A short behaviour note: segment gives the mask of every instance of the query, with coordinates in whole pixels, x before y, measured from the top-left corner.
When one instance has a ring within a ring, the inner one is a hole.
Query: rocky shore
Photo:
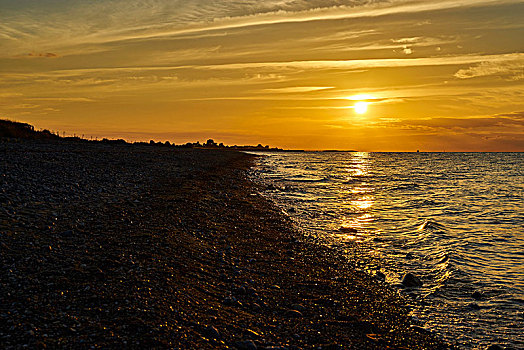
[[[0,199],[0,348],[155,348],[204,349],[208,348],[255,349],[440,349],[449,347],[431,333],[413,323],[399,295],[377,279],[349,267],[344,259],[328,249],[303,240],[279,209],[262,197],[255,185],[245,175],[253,161],[253,156],[233,151],[172,149],[132,145],[110,145],[60,141],[4,141],[0,143],[2,157]]]

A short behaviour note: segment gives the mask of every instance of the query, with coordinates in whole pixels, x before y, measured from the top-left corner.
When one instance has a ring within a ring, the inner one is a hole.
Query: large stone
[[[247,341],[239,341],[234,343],[233,345],[236,349],[241,350],[257,350],[257,347],[253,341],[249,340]]]
[[[414,287],[421,287],[423,284],[418,277],[411,273],[406,273],[403,277],[401,282],[404,286],[413,288]]]
[[[202,335],[209,339],[220,339],[220,334],[216,328],[212,326],[208,326],[203,329]]]
[[[291,309],[294,310],[298,311],[302,313],[306,311],[306,307],[302,306],[304,305],[298,304],[293,304],[292,306],[291,304]]]

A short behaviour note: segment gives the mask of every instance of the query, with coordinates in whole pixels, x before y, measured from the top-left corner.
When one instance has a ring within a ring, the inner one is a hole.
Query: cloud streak
[[[467,79],[497,75],[509,80],[513,80],[515,81],[524,79],[524,56],[515,56],[515,60],[508,56],[508,60],[498,61],[484,61],[474,66],[457,71],[454,76],[460,79]]]
[[[274,93],[303,93],[319,91],[331,89],[333,89],[333,87],[307,87],[301,86],[303,87],[289,87],[279,88],[265,89],[261,92]]]
[[[235,69],[258,68],[283,68],[314,69],[359,69],[382,68],[405,67],[439,66],[446,65],[456,65],[469,64],[488,61],[494,64],[515,61],[524,62],[524,53],[514,53],[512,54],[490,55],[473,55],[451,56],[425,57],[426,58],[384,59],[366,59],[344,60],[303,61],[275,62],[261,62],[239,63],[208,65],[199,66],[198,68],[205,69]]]

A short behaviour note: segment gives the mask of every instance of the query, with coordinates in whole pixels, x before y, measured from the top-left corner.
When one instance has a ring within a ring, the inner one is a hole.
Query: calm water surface
[[[524,153],[397,153],[307,152],[303,153],[269,153],[260,158],[254,176],[266,185],[266,193],[293,218],[308,237],[343,251],[356,266],[375,274],[379,271],[386,275],[386,281],[405,295],[413,307],[413,314],[425,327],[466,348],[481,348],[494,343],[519,349],[524,348]],[[399,281],[406,272],[412,272],[423,281],[423,287],[411,290],[402,288]],[[356,232],[342,233],[340,227],[353,227]],[[479,292],[480,296],[473,297],[473,292]]]

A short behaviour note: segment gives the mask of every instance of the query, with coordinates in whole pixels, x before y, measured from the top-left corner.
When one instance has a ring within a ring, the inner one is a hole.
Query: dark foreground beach
[[[149,146],[111,145],[58,141],[4,141],[1,145],[0,234],[0,348],[166,348],[189,349],[223,348],[242,349],[436,349],[448,348],[432,334],[411,322],[408,310],[397,293],[372,277],[350,268],[344,259],[328,249],[304,241],[278,209],[259,194],[256,186],[245,178],[254,156],[231,151],[174,149]]]

